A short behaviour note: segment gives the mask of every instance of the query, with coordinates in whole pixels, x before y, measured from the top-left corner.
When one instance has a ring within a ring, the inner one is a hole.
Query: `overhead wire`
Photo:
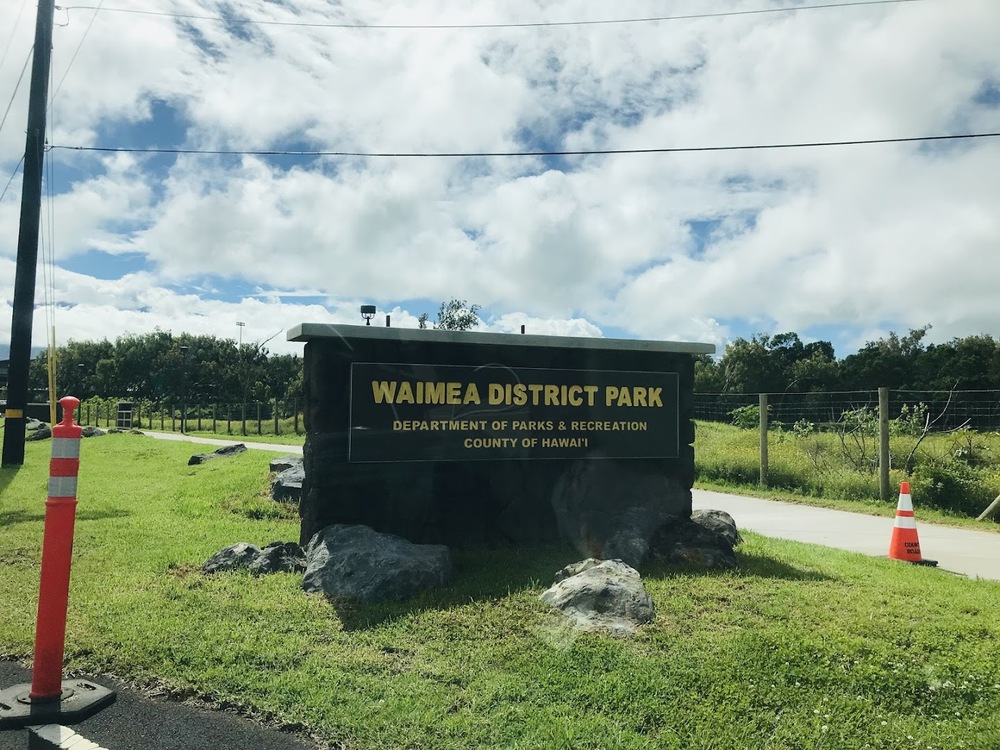
[[[24,156],[22,155],[14,169],[3,190],[0,194],[0,203],[2,201],[19,170],[24,160]]]
[[[363,23],[288,21],[249,19],[124,8],[110,7],[103,8],[103,12],[109,12],[224,22],[235,22],[263,26],[389,30],[503,29],[634,24],[751,15],[807,10],[814,10],[844,7],[871,6],[920,2],[925,0],[859,0],[850,2],[817,4],[707,13],[685,14],[681,15],[564,21],[434,24],[375,24]],[[68,6],[55,6],[61,10],[99,10],[101,6],[72,5]]]
[[[12,93],[9,101],[2,118],[0,118],[0,133],[2,133],[4,125],[11,110],[25,73],[32,56],[32,50],[28,51],[25,61]]]
[[[11,28],[11,32],[5,45],[3,53],[0,56],[0,70],[2,70],[13,41],[16,35],[17,29],[24,11],[28,4],[28,0],[22,0],[22,4],[14,23]]]
[[[55,215],[54,192],[54,158],[50,153],[49,158],[43,160],[45,173],[44,185],[45,195],[45,215],[40,222],[41,268],[42,266],[44,308],[47,327],[46,334],[48,345],[48,377],[49,401],[52,410],[51,417],[55,418],[55,404],[57,400],[57,362],[56,315],[57,309],[55,287]],[[54,94],[50,94],[48,107],[49,113],[48,120],[51,126],[55,124]],[[52,91],[51,84],[53,73],[50,65],[49,72],[49,90]]]
[[[964,140],[1000,137],[1000,132],[987,132],[909,137],[831,141],[684,147],[667,147],[606,149],[464,152],[382,152],[306,150],[266,150],[123,147],[53,145],[49,149],[95,152],[197,155],[332,157],[379,158],[490,158],[513,157],[559,157],[713,152],[792,149]]]
[[[50,99],[50,109],[54,102],[80,51],[105,0],[100,0],[98,4],[95,8],[90,20],[63,74]]]

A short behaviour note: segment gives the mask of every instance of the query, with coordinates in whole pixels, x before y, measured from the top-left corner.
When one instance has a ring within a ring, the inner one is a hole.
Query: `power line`
[[[23,154],[14,169],[2,192],[0,192],[0,201],[2,201],[14,179],[24,160]]]
[[[722,17],[753,15],[794,11],[909,3],[923,0],[866,0],[862,1],[732,11],[664,16],[569,21],[506,23],[454,24],[369,24],[363,23],[284,21],[239,19],[214,16],[121,8],[79,5],[75,6],[55,6],[61,10],[101,10],[111,12],[219,22],[234,22],[265,26],[388,30],[499,29],[637,24],[655,22],[703,19]]]
[[[15,85],[15,87],[2,118],[0,118],[0,132],[2,132],[3,127],[9,114],[22,81],[32,54],[32,50],[29,50],[20,74]]]
[[[103,5],[104,0],[100,0],[73,54],[59,82],[50,98],[50,107],[52,106],[82,47],[84,42],[87,37],[96,18],[98,13]]]
[[[832,147],[962,140],[1000,137],[1000,132],[857,140],[756,144],[690,147],[662,147],[650,148],[549,151],[444,152],[369,152],[285,150],[247,150],[115,147],[52,145],[50,149],[97,152],[194,155],[271,156],[386,158],[488,158],[511,157],[554,157],[713,152]]]
[[[6,44],[2,55],[0,55],[0,71],[2,69],[13,41],[24,10],[28,4],[27,0],[22,0],[22,4],[14,23],[12,26],[10,35]]]

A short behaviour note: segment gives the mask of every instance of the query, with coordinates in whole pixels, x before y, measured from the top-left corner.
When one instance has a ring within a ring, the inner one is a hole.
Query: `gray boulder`
[[[647,558],[651,537],[669,518],[678,516],[690,507],[690,491],[682,488],[677,482],[637,464],[607,458],[598,460],[591,459],[575,462],[560,478],[553,489],[552,505],[561,536],[576,547],[582,555],[599,559],[620,559],[632,566],[639,566]]]
[[[241,443],[237,444],[224,446],[209,454],[198,454],[191,456],[187,465],[196,465],[201,464],[213,459],[228,456],[238,455],[247,451],[247,446]]]
[[[242,568],[249,569],[261,553],[261,549],[255,545],[244,542],[240,542],[221,549],[202,565],[202,573],[209,574],[230,571]]]
[[[709,509],[699,509],[692,512],[690,520],[723,537],[730,547],[735,547],[743,541],[732,516],[725,511]]]
[[[249,565],[250,572],[255,575],[262,575],[281,572],[296,573],[303,572],[306,568],[306,562],[304,553],[301,547],[295,542],[283,542],[277,541],[269,544],[259,551],[258,555]]]
[[[367,526],[338,524],[324,528],[314,535],[306,549],[306,570],[302,588],[309,592],[321,592],[332,598],[351,598],[369,602],[393,599],[406,599],[421,591],[446,585],[451,578],[452,568],[449,549],[442,545],[417,545],[395,535],[380,533]]]
[[[43,423],[38,423],[42,425],[35,429],[26,432],[25,440],[30,441],[35,441],[47,439],[51,437],[51,430],[49,426]]]
[[[26,419],[25,430],[29,432],[36,431],[48,426],[43,422],[34,418],[30,417]]]
[[[578,629],[590,631],[598,630],[618,635],[628,635],[634,633],[639,625],[652,621],[655,615],[655,607],[637,571],[620,560],[597,560],[592,558],[568,566],[557,573],[554,585],[540,595],[543,602],[563,612]]]
[[[272,482],[272,497],[275,501],[284,502],[298,502],[301,497],[303,484],[305,477],[304,467],[301,461],[281,471]]]
[[[651,558],[667,563],[689,563],[710,569],[730,569],[738,567],[738,561],[733,548],[742,541],[734,520],[727,512],[714,510],[694,511],[690,519],[677,519],[661,527],[651,542]]]
[[[82,428],[81,435],[83,437],[89,437],[102,436],[107,434],[106,431],[99,428],[95,426],[87,426]]]
[[[303,464],[303,456],[294,454],[289,454],[272,459],[269,463],[269,471],[279,473],[294,466]]]

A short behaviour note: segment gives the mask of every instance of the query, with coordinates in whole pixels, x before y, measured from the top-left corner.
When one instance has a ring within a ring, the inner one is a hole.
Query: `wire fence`
[[[889,418],[894,419],[904,415],[923,414],[923,419],[934,420],[934,428],[939,431],[964,427],[983,432],[1000,430],[1000,390],[954,391],[889,390]],[[877,390],[767,394],[768,411],[771,424],[789,427],[800,421],[812,422],[818,428],[831,427],[841,422],[845,413],[866,409],[877,413],[879,402]],[[694,416],[697,420],[730,423],[734,421],[733,412],[746,407],[758,407],[760,394],[696,394],[694,396]]]
[[[90,399],[83,402],[78,412],[80,424],[123,429],[156,429],[164,431],[208,432],[233,435],[304,434],[303,399],[295,399],[223,404],[185,404],[178,402],[127,402],[108,399]],[[936,431],[965,427],[982,432],[1000,431],[1000,390],[945,391],[902,390],[889,391],[889,419],[918,414],[921,420],[931,420]],[[808,422],[818,429],[830,429],[842,422],[845,414],[866,410],[877,413],[879,404],[878,389],[870,390],[766,394],[770,425],[790,428],[798,422]],[[694,419],[703,421],[733,423],[737,410],[759,406],[760,394],[696,393],[694,397]]]
[[[90,399],[82,402],[78,410],[78,421],[81,425],[128,430],[143,429],[164,431],[199,432],[234,435],[259,435],[304,434],[303,401],[299,399],[223,404],[189,404],[174,402],[134,402],[105,399]]]

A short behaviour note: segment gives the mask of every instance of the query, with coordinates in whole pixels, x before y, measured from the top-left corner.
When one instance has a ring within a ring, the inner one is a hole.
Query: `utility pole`
[[[28,119],[24,163],[10,346],[10,362],[2,455],[2,466],[23,466],[26,419],[24,411],[28,401],[28,386],[37,263],[48,90],[54,10],[54,0],[38,0],[37,14],[29,98]]]

